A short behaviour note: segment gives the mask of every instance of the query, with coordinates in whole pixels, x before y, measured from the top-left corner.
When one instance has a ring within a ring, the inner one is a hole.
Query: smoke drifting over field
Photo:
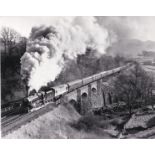
[[[32,89],[38,90],[42,85],[46,85],[50,81],[54,81],[59,74],[62,70],[65,64],[65,56],[71,59],[75,59],[78,54],[84,54],[87,48],[89,47],[99,52],[97,53],[103,54],[110,43],[108,37],[108,32],[104,28],[99,25],[94,17],[71,17],[67,18],[63,17],[55,21],[52,26],[41,26],[32,28],[28,43],[26,52],[21,59],[21,70],[22,78],[27,81],[28,86]]]

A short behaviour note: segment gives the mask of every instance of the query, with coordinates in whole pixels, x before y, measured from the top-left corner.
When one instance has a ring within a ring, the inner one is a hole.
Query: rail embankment
[[[108,113],[97,114],[89,113],[83,116],[78,113],[70,104],[65,104],[67,105],[60,105],[57,109],[56,107],[53,111],[49,112],[42,116],[34,120],[9,134],[2,138],[12,138],[14,139],[19,138],[23,139],[28,138],[38,139],[65,138],[75,139],[84,138],[116,138],[120,131],[117,128],[126,120],[125,117],[116,116],[115,114],[106,114]]]

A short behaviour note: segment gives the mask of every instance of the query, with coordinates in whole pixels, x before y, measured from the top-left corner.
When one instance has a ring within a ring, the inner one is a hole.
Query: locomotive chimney
[[[29,87],[26,79],[24,79],[23,82],[25,86],[25,94],[27,98],[29,94]]]

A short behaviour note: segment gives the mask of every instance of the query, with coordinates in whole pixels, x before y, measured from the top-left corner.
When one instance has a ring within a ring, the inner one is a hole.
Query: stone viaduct
[[[78,88],[73,91],[66,94],[62,99],[63,101],[63,99],[68,100],[66,101],[70,103],[82,114],[84,114],[90,111],[97,109],[101,109],[101,108],[110,104],[112,104],[114,95],[112,87],[109,82],[107,82],[110,78],[114,78],[121,72],[128,68],[126,68],[118,70],[114,73],[112,73],[112,72],[106,76],[102,78],[97,79],[86,85],[83,85],[79,88]],[[130,67],[129,65],[128,67]],[[107,72],[109,72],[108,70]]]
[[[67,95],[68,101],[75,106],[76,109],[82,114],[84,114],[90,111],[90,110],[94,110],[102,108],[103,106],[107,106],[108,104],[112,104],[112,97],[113,91],[111,86],[106,82],[101,81],[103,80],[98,80],[83,87],[79,88],[75,91],[71,92],[68,94]]]

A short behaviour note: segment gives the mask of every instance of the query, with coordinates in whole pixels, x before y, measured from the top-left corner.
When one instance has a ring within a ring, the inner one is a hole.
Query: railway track
[[[3,118],[2,119],[1,127],[2,125],[3,127],[7,125],[8,123],[17,119],[22,115],[18,114],[16,115]]]
[[[58,106],[58,104],[56,104],[52,102],[53,103],[48,103],[48,104],[35,111],[30,112],[28,113],[22,114],[18,114],[13,116],[9,116],[1,119],[1,131],[2,137],[3,137],[11,132],[12,132],[17,129],[21,127],[23,125],[25,125],[30,122],[44,114],[52,110]]]

